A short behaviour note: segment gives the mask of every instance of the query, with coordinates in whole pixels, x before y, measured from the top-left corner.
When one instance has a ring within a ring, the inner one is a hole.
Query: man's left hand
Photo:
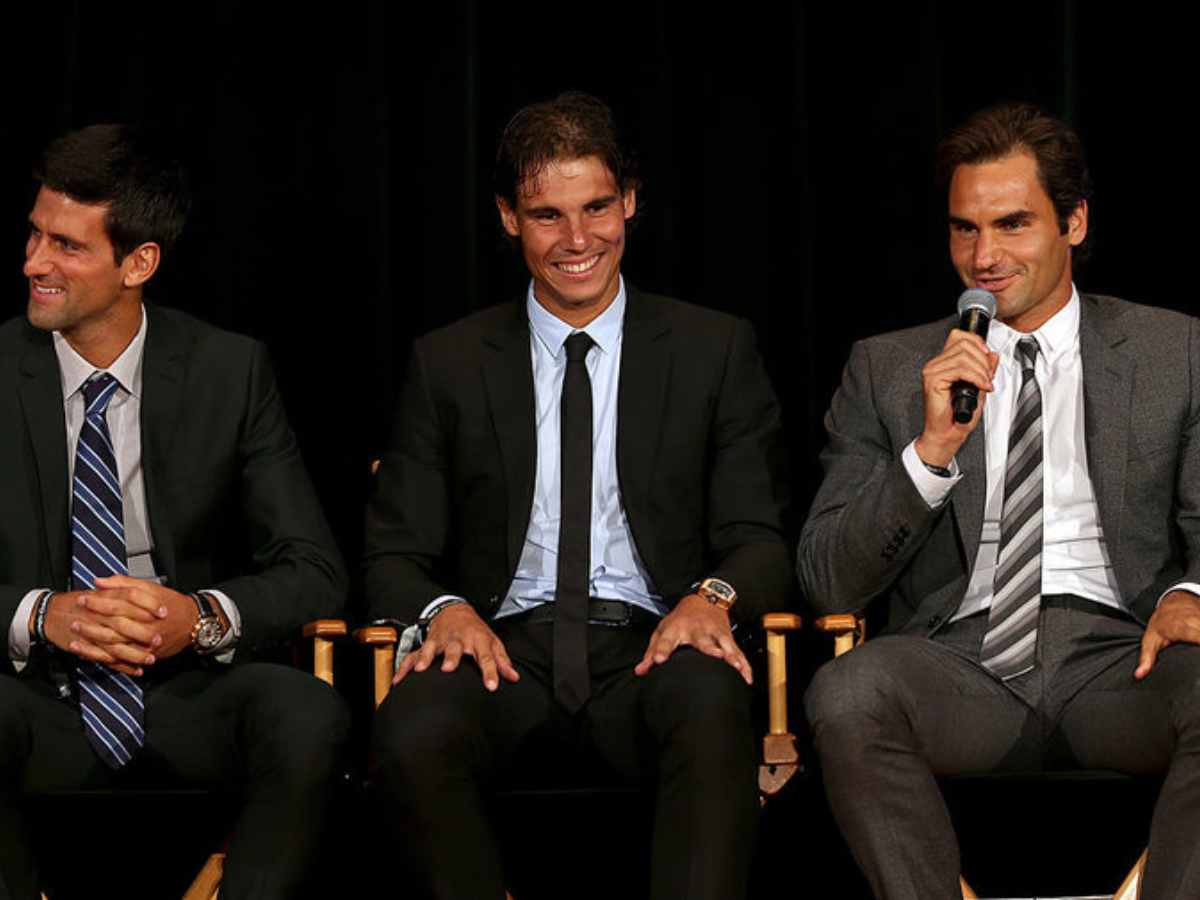
[[[1173,643],[1182,642],[1200,644],[1200,596],[1184,590],[1177,590],[1169,593],[1162,599],[1148,623],[1142,640],[1139,663],[1133,677],[1143,679],[1149,674],[1160,652]]]
[[[690,646],[708,655],[722,659],[739,672],[748,685],[752,683],[752,671],[747,659],[734,641],[728,613],[697,594],[689,594],[681,599],[672,611],[661,621],[651,637],[646,652],[634,671],[638,675],[645,675],[653,666],[663,664],[679,646]]]
[[[195,601],[190,597],[155,582],[121,575],[96,578],[95,586],[100,598],[122,600],[144,609],[166,609],[166,615],[155,624],[155,630],[162,636],[162,642],[155,650],[155,655],[160,659],[169,658],[190,647],[192,630],[199,618],[199,614]],[[89,599],[89,609],[93,601]]]

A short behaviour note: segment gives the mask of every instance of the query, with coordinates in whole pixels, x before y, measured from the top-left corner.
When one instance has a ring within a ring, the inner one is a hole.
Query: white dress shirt
[[[1043,520],[1042,595],[1073,594],[1103,605],[1128,611],[1128,606],[1119,590],[1106,544],[1087,462],[1081,354],[1079,338],[1080,300],[1074,285],[1069,303],[1031,334],[1040,348],[1033,367],[1042,398],[1043,436]],[[1008,438],[1023,375],[1016,345],[1024,335],[997,321],[991,323],[986,344],[1001,358],[983,412],[986,467],[986,498],[981,537],[972,575],[962,602],[951,621],[990,609],[1000,533]],[[919,492],[932,509],[942,505],[963,475],[954,460],[949,478],[931,473],[918,458],[913,441],[903,452],[903,463]],[[1200,593],[1200,586],[1186,583],[1172,587]]]
[[[106,414],[121,486],[128,570],[131,577],[162,582],[154,570],[152,555],[154,547],[147,511],[141,451],[140,407],[142,399],[143,354],[148,321],[143,307],[138,331],[130,343],[107,369],[98,369],[77,353],[59,331],[52,332],[53,346],[58,360],[62,385],[68,452],[68,496],[72,495],[75,449],[85,418],[83,384],[98,373],[107,372],[120,384],[110,401]],[[29,618],[37,598],[49,588],[37,588],[27,593],[19,604],[9,629],[9,657],[22,666],[28,658],[31,640],[28,628]],[[230,651],[217,657],[223,662],[232,658],[231,648],[241,633],[240,615],[235,604],[221,591],[203,589],[217,600],[231,625],[217,651]]]

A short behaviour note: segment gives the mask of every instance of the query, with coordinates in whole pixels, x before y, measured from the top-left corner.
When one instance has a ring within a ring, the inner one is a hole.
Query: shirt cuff
[[[1187,582],[1180,582],[1162,593],[1156,602],[1155,609],[1168,594],[1174,591],[1181,590],[1189,592],[1200,597],[1200,584]],[[11,646],[11,636],[10,638],[10,648]]]
[[[240,639],[242,631],[242,623],[239,610],[234,602],[224,592],[214,589],[205,588],[200,591],[214,599],[220,606],[223,613],[230,624],[230,628],[210,654],[219,662],[227,664],[232,662],[236,643]]]
[[[467,602],[465,598],[457,595],[446,594],[437,597],[428,604],[422,611],[418,620],[423,620],[427,619],[429,614],[434,608],[447,601],[452,600]]]
[[[902,462],[914,485],[930,509],[938,509],[945,503],[954,487],[963,478],[956,459],[952,459],[948,468],[951,474],[947,477],[931,473],[915,451],[915,439],[902,452]]]
[[[31,646],[31,637],[29,631],[29,619],[34,606],[38,598],[49,589],[39,588],[26,593],[18,606],[10,626],[8,637],[8,651],[10,659],[16,666],[19,671],[28,659]]]

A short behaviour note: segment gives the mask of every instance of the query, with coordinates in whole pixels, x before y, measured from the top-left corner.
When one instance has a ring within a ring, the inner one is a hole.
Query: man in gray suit
[[[1085,767],[1167,775],[1152,821],[1144,899],[1200,897],[1200,529],[1200,322],[1184,315],[1075,291],[1072,276],[1086,246],[1090,182],[1079,139],[1067,126],[1030,105],[1008,104],[978,113],[942,142],[938,166],[948,186],[950,253],[964,284],[992,292],[998,307],[986,341],[945,320],[856,343],[826,419],[825,478],[800,539],[798,573],[806,595],[820,614],[862,611],[872,600],[886,608],[884,634],[820,669],[805,699],[830,802],[851,849],[879,898],[958,898],[959,847],[934,775],[1011,769]],[[979,389],[979,408],[961,425],[952,416],[953,387],[964,382]]]

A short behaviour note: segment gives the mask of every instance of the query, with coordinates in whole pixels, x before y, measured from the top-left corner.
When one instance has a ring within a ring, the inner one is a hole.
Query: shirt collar
[[[1080,302],[1077,289],[1073,283],[1069,302],[1031,335],[1038,341],[1040,351],[1048,365],[1053,365],[1059,356],[1077,345],[1080,319]],[[997,320],[990,324],[987,343],[992,350],[1002,357],[1009,353],[1014,353],[1016,342],[1025,335]]]
[[[147,324],[144,304],[141,308],[141,320],[138,331],[128,345],[107,369],[98,369],[74,350],[64,336],[58,330],[52,333],[54,349],[59,363],[64,400],[72,396],[98,371],[108,372],[128,394],[140,396],[141,384],[141,369]]]
[[[584,331],[590,336],[600,350],[606,354],[614,352],[622,332],[626,298],[626,294],[623,277],[619,276],[618,292],[611,304],[595,319],[590,322],[582,329],[576,329],[550,312],[536,300],[532,280],[527,291],[527,312],[533,332],[549,353],[557,359],[568,336],[578,331]]]

